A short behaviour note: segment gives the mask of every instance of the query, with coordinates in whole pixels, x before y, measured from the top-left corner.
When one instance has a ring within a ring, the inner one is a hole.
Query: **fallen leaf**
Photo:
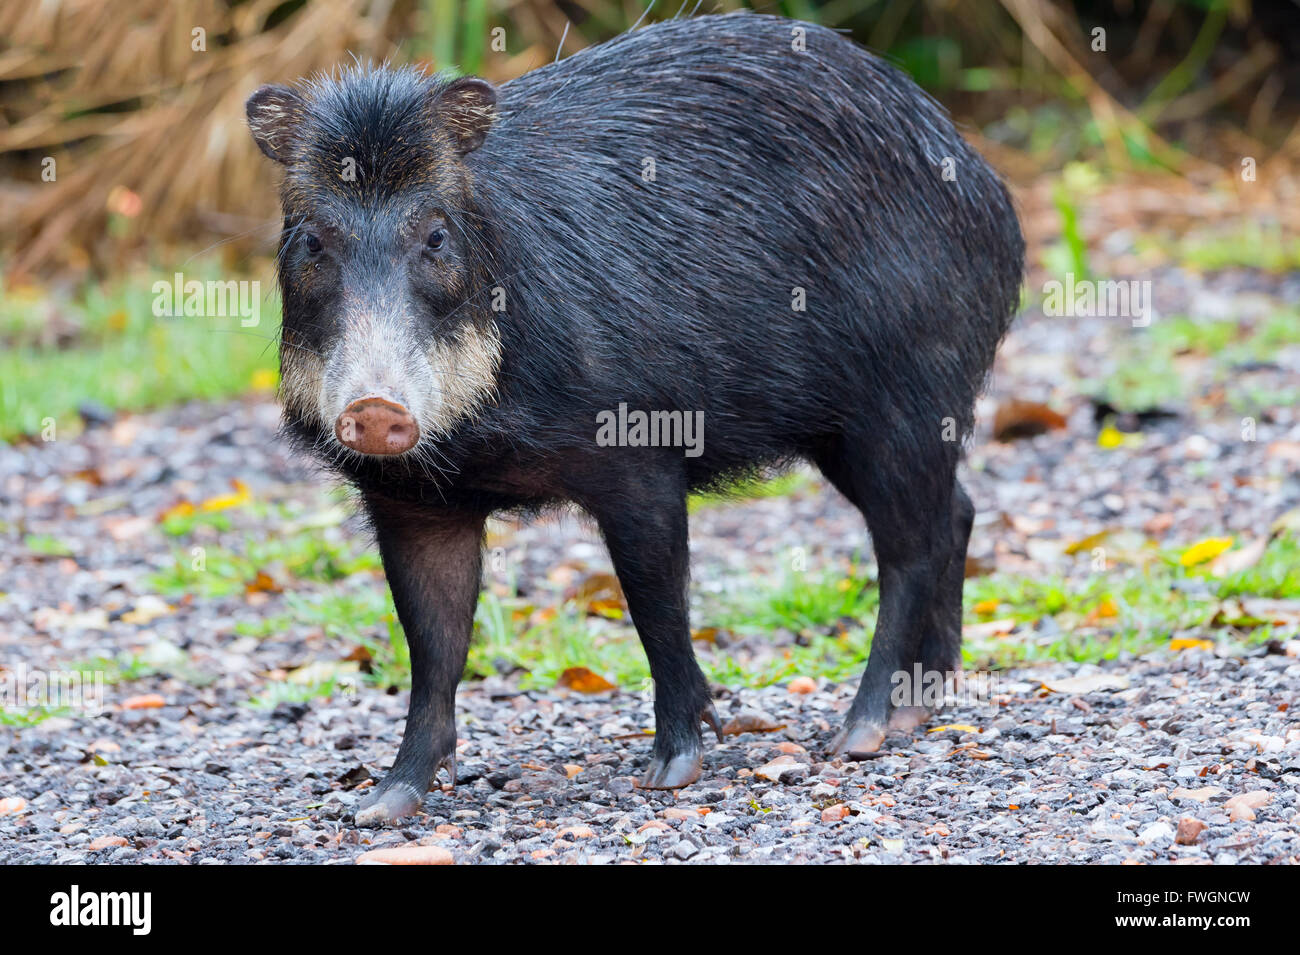
[[[1169,649],[1174,652],[1192,649],[1199,649],[1212,651],[1215,645],[1213,641],[1204,639],[1188,638],[1175,638],[1170,640]]]
[[[1268,542],[1266,538],[1261,537],[1237,550],[1230,550],[1216,557],[1211,564],[1210,573],[1216,577],[1225,577],[1248,569],[1258,563],[1265,552]]]
[[[1050,430],[1066,428],[1067,423],[1066,418],[1049,407],[1041,403],[1016,399],[1008,399],[999,404],[995,413],[993,428],[993,433],[996,440],[1006,442],[1019,438],[1030,437],[1045,433]]]
[[[130,710],[160,708],[167,706],[166,700],[161,695],[155,694],[143,694],[129,697],[122,701],[121,705],[123,709]]]
[[[929,733],[934,733],[948,731],[955,731],[969,733],[975,733],[979,732],[977,727],[965,724],[946,724],[926,730]]]
[[[173,612],[174,608],[159,598],[147,595],[140,598],[132,609],[122,614],[121,618],[123,622],[136,625],[145,625],[158,618]]]
[[[1043,687],[1054,692],[1082,695],[1099,690],[1122,690],[1128,688],[1130,681],[1126,676],[1103,673],[1097,673],[1088,675],[1042,681]]]
[[[1224,792],[1222,788],[1215,786],[1209,786],[1196,789],[1176,788],[1170,793],[1170,799],[1187,798],[1203,803],[1211,798]]]
[[[615,685],[586,667],[572,667],[563,671],[557,682],[559,686],[566,687],[580,693],[593,694],[605,692],[616,689]]]
[[[1231,547],[1234,541],[1233,537],[1225,537],[1221,538],[1208,538],[1200,541],[1188,548],[1180,558],[1181,565],[1185,567],[1195,566],[1213,559]]]
[[[817,691],[817,684],[815,680],[805,676],[802,676],[791,679],[787,687],[789,693],[799,695],[806,695]]]
[[[251,494],[247,484],[236,478],[231,480],[231,484],[234,489],[234,493],[225,495],[219,495],[201,502],[198,509],[204,512],[216,512],[241,506],[251,500]]]
[[[1000,605],[1000,601],[995,598],[992,598],[975,603],[972,609],[976,614],[983,615],[990,615],[996,612]]]
[[[454,858],[451,852],[445,848],[434,846],[404,846],[398,847],[377,849],[366,852],[357,858],[356,863],[363,865],[450,865],[454,863]]]
[[[778,723],[767,714],[756,710],[743,710],[725,723],[722,730],[724,735],[737,735],[750,732],[759,733],[778,731],[785,728],[786,724]]]
[[[967,639],[978,639],[1011,634],[1016,628],[1016,620],[1007,618],[962,626],[963,637]]]
[[[288,683],[304,686],[312,686],[332,680],[345,682],[360,673],[360,663],[355,660],[317,660],[289,671],[285,678]]]
[[[1097,438],[1097,443],[1099,447],[1107,449],[1113,449],[1122,446],[1125,441],[1125,435],[1117,428],[1113,424],[1107,423],[1099,432]]]

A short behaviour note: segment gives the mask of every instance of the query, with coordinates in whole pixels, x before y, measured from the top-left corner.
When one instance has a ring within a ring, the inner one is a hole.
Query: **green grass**
[[[1272,272],[1285,272],[1300,268],[1300,238],[1286,235],[1279,226],[1262,224],[1256,221],[1248,221],[1233,228],[1199,231],[1171,240],[1144,238],[1137,245],[1139,251],[1154,248],[1167,255],[1180,265],[1206,271],[1213,271],[1237,267],[1261,269]]]
[[[243,394],[255,386],[273,387],[277,368],[274,344],[278,333],[278,305],[263,285],[259,326],[243,328],[238,317],[156,317],[153,312],[155,275],[149,273],[88,287],[71,297],[33,289],[0,288],[0,441],[25,436],[51,437],[47,424],[54,423],[54,439],[80,427],[79,406],[91,403],[113,410],[138,410],[158,407],[192,399],[221,399]],[[207,279],[221,276],[187,269],[186,278]]]
[[[1147,328],[1133,330],[1133,346],[1106,377],[1086,386],[1099,398],[1124,411],[1139,411],[1160,407],[1177,410],[1185,407],[1189,394],[1195,393],[1188,376],[1201,374],[1199,363],[1185,364],[1185,358],[1204,359],[1208,368],[1204,383],[1224,386],[1230,406],[1245,413],[1263,408],[1293,404],[1300,395],[1300,388],[1262,391],[1242,376],[1237,366],[1250,362],[1268,362],[1281,349],[1300,345],[1300,311],[1282,309],[1259,321],[1197,320],[1186,317],[1159,318]]]

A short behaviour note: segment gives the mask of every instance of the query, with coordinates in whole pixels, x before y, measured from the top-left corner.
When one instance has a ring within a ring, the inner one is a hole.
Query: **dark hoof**
[[[869,758],[879,751],[884,741],[886,731],[878,725],[866,722],[854,722],[848,724],[837,734],[828,747],[830,756],[843,755],[851,759]]]
[[[654,756],[646,773],[638,783],[639,788],[664,790],[684,787],[696,781],[701,776],[702,766],[699,752],[682,754],[666,760]]]
[[[415,812],[420,806],[423,794],[415,791],[414,787],[404,783],[397,783],[390,787],[378,789],[365,799],[355,814],[354,821],[356,826],[362,828],[382,827],[397,821]]]
[[[424,794],[409,782],[390,782],[386,779],[377,789],[363,800],[354,817],[355,826],[362,828],[381,827],[397,821],[417,811],[420,807]],[[454,752],[438,764],[429,783],[423,789],[430,790],[439,770],[446,769],[450,777],[452,786],[456,785],[456,773],[455,756]]]

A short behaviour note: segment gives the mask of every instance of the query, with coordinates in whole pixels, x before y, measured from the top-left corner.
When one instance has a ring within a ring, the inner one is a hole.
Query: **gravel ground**
[[[291,625],[267,639],[239,635],[236,625],[292,610],[291,593],[260,591],[159,601],[148,577],[186,557],[158,528],[158,516],[181,500],[202,501],[230,492],[235,477],[275,514],[231,519],[265,521],[267,538],[339,506],[314,473],[270,440],[278,414],[271,402],[252,400],[114,418],[75,437],[0,449],[0,666],[54,669],[130,652],[166,671],[107,685],[102,714],[55,715],[32,726],[0,723],[0,862],[348,863],[377,848],[459,862],[1295,862],[1300,854],[1300,725],[1294,708],[1300,676],[1295,639],[1254,649],[1123,655],[1101,667],[1056,664],[998,674],[990,699],[954,703],[918,737],[890,736],[885,754],[866,762],[823,761],[824,747],[852,698],[853,684],[718,689],[720,711],[733,732],[706,753],[704,778],[678,794],[639,792],[632,783],[649,756],[652,706],[646,694],[519,690],[517,676],[498,676],[461,686],[458,788],[429,794],[422,813],[400,829],[360,832],[349,824],[353,808],[396,753],[407,695],[366,689],[266,708],[248,704],[288,670],[340,652],[320,627]],[[1240,440],[1240,411],[1207,406],[1147,429],[1142,442],[1099,453],[1090,408],[1067,383],[1096,372],[1134,331],[1107,320],[1042,320],[1029,316],[1009,339],[981,418],[987,422],[999,395],[1051,401],[1068,412],[1068,428],[1012,445],[977,439],[964,475],[980,512],[971,553],[988,571],[1080,573],[1062,546],[1107,526],[1144,527],[1155,539],[1186,542],[1212,533],[1259,533],[1300,499],[1295,475],[1300,424],[1295,406],[1265,409],[1257,442]],[[834,566],[864,550],[864,531],[856,511],[816,479],[788,496],[706,508],[692,518],[696,597],[764,585],[798,547],[812,568]],[[564,561],[609,569],[589,524],[564,515],[524,527],[502,523],[491,538],[520,582],[544,578]],[[1167,312],[1187,301],[1234,315],[1300,298],[1294,280],[1258,289],[1177,274],[1160,280]],[[1295,385],[1300,357],[1292,352],[1256,372],[1265,391]]]

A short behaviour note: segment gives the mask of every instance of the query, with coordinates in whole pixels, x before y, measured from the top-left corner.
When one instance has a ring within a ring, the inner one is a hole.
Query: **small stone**
[[[850,814],[849,806],[842,804],[826,807],[822,812],[822,823],[836,823],[842,820]]]
[[[1230,797],[1225,804],[1231,821],[1252,821],[1256,818],[1254,810],[1267,804],[1271,799],[1271,794],[1260,789]]]
[[[816,681],[808,677],[796,677],[789,682],[787,689],[792,694],[805,695],[813,693],[817,691],[817,685]]]
[[[1138,836],[1138,844],[1147,845],[1168,840],[1174,837],[1174,830],[1165,822],[1161,821],[1152,824],[1141,831]]]
[[[99,851],[108,848],[126,847],[129,843],[126,839],[120,836],[101,836],[91,841],[88,846],[88,851]]]
[[[1193,817],[1185,816],[1179,820],[1175,841],[1178,845],[1194,845],[1203,831],[1208,828],[1206,823]]]

